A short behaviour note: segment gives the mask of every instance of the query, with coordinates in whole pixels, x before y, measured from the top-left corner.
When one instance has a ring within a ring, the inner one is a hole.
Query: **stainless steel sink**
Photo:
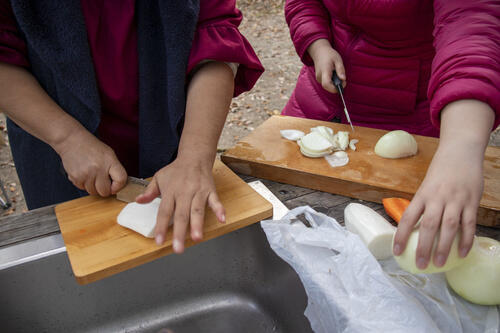
[[[303,313],[307,304],[307,297],[297,274],[271,250],[259,223],[187,249],[183,255],[170,255],[152,262],[85,286],[78,285],[72,273],[66,253],[55,251],[46,257],[22,263],[0,270],[0,323],[2,332],[218,332],[311,332],[311,327]]]

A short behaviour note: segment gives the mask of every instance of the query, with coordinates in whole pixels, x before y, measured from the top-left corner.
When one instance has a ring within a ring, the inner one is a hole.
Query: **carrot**
[[[410,203],[410,201],[406,199],[402,198],[385,198],[382,200],[384,208],[387,214],[399,224],[400,221],[404,212]]]

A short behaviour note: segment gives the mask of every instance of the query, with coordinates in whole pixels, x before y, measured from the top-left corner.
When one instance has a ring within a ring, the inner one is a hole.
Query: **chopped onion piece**
[[[343,151],[338,151],[330,155],[326,155],[325,158],[329,165],[333,167],[339,167],[344,166],[348,164],[349,160],[347,153]]]
[[[301,146],[309,151],[315,153],[323,153],[331,150],[333,146],[330,141],[323,136],[317,132],[311,132],[300,139]]]
[[[349,146],[350,149],[355,151],[356,150],[356,146],[355,145],[360,141],[357,139],[352,139],[351,141],[350,139]]]
[[[280,133],[282,137],[288,140],[295,141],[299,140],[301,138],[305,135],[305,133],[301,131],[292,129],[288,129],[284,130],[281,130]]]

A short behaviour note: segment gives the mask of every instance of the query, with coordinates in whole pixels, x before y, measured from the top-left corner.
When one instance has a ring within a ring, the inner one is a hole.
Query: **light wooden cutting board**
[[[228,166],[237,172],[262,178],[380,203],[384,197],[400,197],[411,199],[417,190],[424,177],[438,144],[438,139],[424,136],[415,136],[419,150],[416,156],[400,159],[387,159],[377,156],[374,152],[374,146],[378,140],[386,131],[362,127],[355,127],[355,132],[351,133],[350,127],[346,125],[300,118],[281,116],[273,116],[230,149],[223,154],[222,159]],[[324,158],[309,158],[302,155],[297,144],[281,137],[280,129],[297,129],[309,134],[310,128],[320,125],[331,127],[336,132],[340,130],[350,132],[350,138],[359,139],[356,151],[347,150],[350,161],[345,167],[332,168]],[[489,226],[500,225],[500,148],[488,147],[484,163],[484,192],[480,204],[478,223]]]
[[[88,196],[57,205],[55,209],[56,214],[72,268],[77,281],[81,284],[86,284],[106,277],[172,253],[172,227],[168,231],[165,243],[161,246],[156,245],[154,239],[149,239],[117,224],[116,218],[119,213],[126,203],[117,200],[113,197],[107,198]],[[267,218],[272,217],[272,205],[263,198],[220,161],[216,161],[213,169],[214,179],[219,197],[226,210],[226,224],[220,223],[210,209],[207,209],[204,226],[204,240],[211,239]],[[194,245],[187,232],[186,247]]]

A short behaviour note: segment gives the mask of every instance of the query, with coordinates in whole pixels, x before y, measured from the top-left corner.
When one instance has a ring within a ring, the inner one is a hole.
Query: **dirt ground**
[[[238,7],[244,12],[244,19],[240,27],[241,31],[253,46],[264,66],[266,71],[251,92],[246,93],[234,99],[218,146],[219,153],[232,146],[241,138],[245,136],[273,114],[279,114],[286,103],[294,87],[301,65],[291,42],[282,9],[284,0],[238,0]],[[0,216],[20,213],[26,211],[22,192],[12,159],[8,142],[4,115],[0,113],[0,178],[7,193],[13,202],[12,208],[5,210],[0,209]],[[500,128],[493,134],[490,144],[500,146]],[[5,144],[1,144],[4,138]]]

